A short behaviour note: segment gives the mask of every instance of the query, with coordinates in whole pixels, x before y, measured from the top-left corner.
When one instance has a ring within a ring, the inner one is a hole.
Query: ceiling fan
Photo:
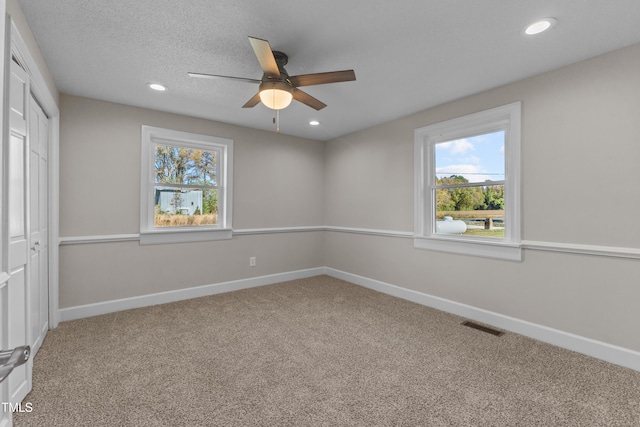
[[[308,86],[357,80],[356,79],[354,70],[348,70],[289,76],[284,67],[288,62],[287,55],[279,51],[272,51],[268,41],[249,36],[249,40],[264,74],[260,80],[247,78],[189,72],[189,77],[206,78],[225,78],[259,84],[259,92],[243,105],[243,108],[251,108],[261,102],[269,108],[276,110],[286,108],[293,99],[319,111],[327,105],[298,88],[302,86]]]

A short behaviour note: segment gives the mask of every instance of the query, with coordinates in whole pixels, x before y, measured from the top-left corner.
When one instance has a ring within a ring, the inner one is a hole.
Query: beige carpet
[[[24,400],[33,404],[33,412],[15,415],[15,426],[472,426],[640,426],[640,373],[509,333],[498,337],[460,325],[464,319],[325,276],[295,281],[63,323],[49,333],[35,360],[32,392]]]

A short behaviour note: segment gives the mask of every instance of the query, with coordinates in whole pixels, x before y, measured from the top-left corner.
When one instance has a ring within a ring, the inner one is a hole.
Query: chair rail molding
[[[640,259],[640,248],[606,246],[529,240],[521,240],[522,249],[541,251],[558,252],[596,256],[633,259]],[[390,230],[335,226],[292,226],[290,227],[277,227],[242,229],[233,229],[233,235],[253,235],[287,233],[312,232],[324,231],[331,232],[355,234],[395,238],[414,238],[414,233],[410,231]],[[140,237],[138,233],[126,234],[93,235],[79,236],[68,236],[59,238],[60,245],[88,244],[130,241],[139,241]]]

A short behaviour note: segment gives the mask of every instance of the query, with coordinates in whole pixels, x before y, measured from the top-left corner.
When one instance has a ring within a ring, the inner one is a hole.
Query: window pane
[[[157,227],[177,227],[207,225],[218,225],[218,189],[195,189],[191,188],[185,189],[178,189],[170,187],[155,186],[154,205],[154,225]]]
[[[217,186],[217,159],[218,155],[217,151],[200,150],[183,147],[170,146],[166,145],[155,145],[155,183],[187,184],[192,185],[206,185]]]
[[[476,186],[456,188],[436,189],[435,194],[436,218],[435,230],[436,234],[455,234],[467,236],[477,236],[495,238],[504,238],[504,185],[495,186]]]
[[[505,137],[505,132],[501,130],[496,132],[443,142],[435,144],[435,171],[437,180],[450,179],[457,182],[482,183],[489,181],[503,181],[505,177],[505,159],[504,155]],[[446,185],[453,182],[441,182]]]

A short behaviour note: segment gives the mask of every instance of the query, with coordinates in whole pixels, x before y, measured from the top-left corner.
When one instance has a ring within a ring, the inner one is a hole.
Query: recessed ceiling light
[[[309,125],[313,126],[317,126],[321,123],[319,121],[315,120],[311,120],[309,123]]]
[[[545,18],[536,21],[532,23],[525,27],[524,32],[527,35],[534,35],[539,34],[552,28],[556,24],[557,20],[554,18]]]
[[[156,83],[148,83],[147,86],[152,89],[158,91],[165,91],[166,89],[166,87],[160,84]]]

